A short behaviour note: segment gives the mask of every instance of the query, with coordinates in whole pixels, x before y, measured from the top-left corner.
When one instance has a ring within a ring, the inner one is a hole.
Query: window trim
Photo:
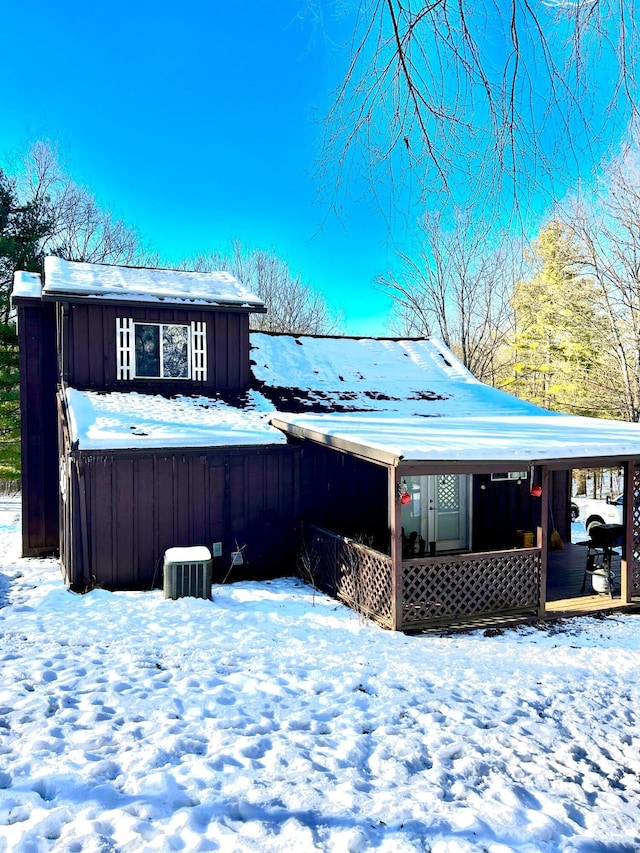
[[[192,321],[188,323],[135,321],[131,318],[116,318],[116,378],[120,381],[161,380],[165,381],[202,382],[207,381],[207,337],[205,321]],[[188,374],[184,376],[163,376],[164,356],[162,344],[162,327],[180,326],[187,329],[187,360]],[[160,373],[156,376],[143,376],[136,373],[135,328],[135,326],[155,326],[159,328],[159,353]]]
[[[192,360],[191,355],[192,343],[190,326],[185,323],[169,323],[138,321],[134,321],[133,325],[134,335],[134,379],[148,380],[187,381],[191,381]],[[187,329],[187,375],[179,376],[167,376],[163,375],[164,363],[163,329],[170,327],[179,327]],[[141,375],[137,373],[136,344],[136,326],[151,326],[158,327],[159,331],[158,335],[159,351],[159,375]]]

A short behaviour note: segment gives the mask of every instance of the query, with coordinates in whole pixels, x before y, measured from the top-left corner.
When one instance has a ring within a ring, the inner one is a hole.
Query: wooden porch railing
[[[402,563],[402,622],[397,627],[402,631],[462,622],[481,616],[537,613],[540,600],[541,566],[541,549],[519,549],[507,551],[445,556],[407,560]],[[306,527],[299,555],[300,572],[305,579],[386,627],[393,628],[392,561],[390,557],[355,541],[317,527]]]
[[[390,557],[353,540],[318,527],[306,526],[304,530],[303,541],[298,557],[299,569],[303,578],[385,627],[393,627],[392,594],[392,563]]]
[[[461,554],[403,561],[402,570],[402,630],[450,624],[488,615],[536,614],[539,609],[542,556],[540,548],[530,548],[497,552]]]
[[[633,576],[632,591],[631,595],[636,595],[640,594],[640,464],[637,463],[628,467],[633,470],[634,477],[633,488],[633,495],[634,499],[632,512],[633,532],[633,552],[631,557],[633,568],[632,572]]]

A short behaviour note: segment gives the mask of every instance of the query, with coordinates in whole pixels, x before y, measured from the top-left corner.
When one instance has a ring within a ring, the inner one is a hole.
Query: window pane
[[[163,376],[169,378],[188,378],[189,372],[188,341],[189,343],[188,327],[181,325],[162,326],[163,362]]]
[[[135,344],[136,376],[145,377],[160,377],[159,327],[155,325],[135,324]]]

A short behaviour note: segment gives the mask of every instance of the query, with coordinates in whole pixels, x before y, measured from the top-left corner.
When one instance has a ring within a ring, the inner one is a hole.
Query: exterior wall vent
[[[208,548],[202,546],[169,548],[165,553],[163,566],[164,586],[164,599],[175,599],[183,597],[211,598],[212,574],[212,559]]]

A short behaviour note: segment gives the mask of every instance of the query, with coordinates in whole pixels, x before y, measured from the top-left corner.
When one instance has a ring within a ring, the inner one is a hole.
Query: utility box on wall
[[[175,599],[183,597],[193,597],[210,599],[212,582],[212,561],[210,551],[204,546],[195,546],[191,547],[176,547],[168,549],[165,553],[163,566],[164,586],[164,599]]]

